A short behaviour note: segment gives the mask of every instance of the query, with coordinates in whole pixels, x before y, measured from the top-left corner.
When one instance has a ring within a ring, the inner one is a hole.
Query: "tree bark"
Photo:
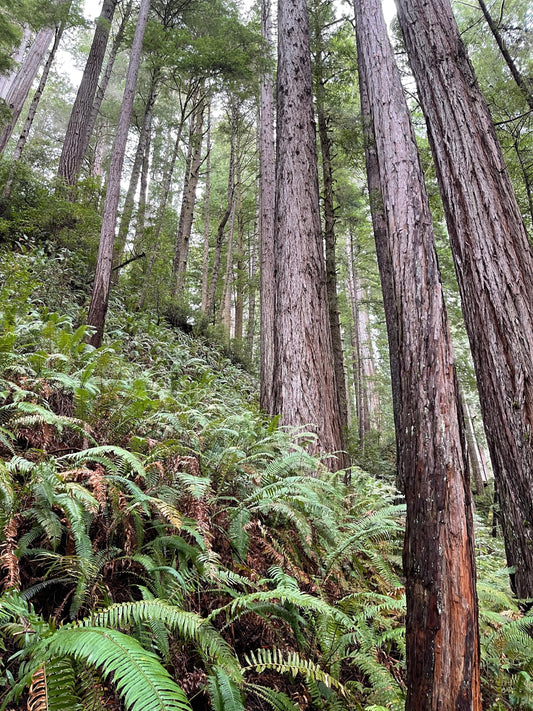
[[[173,272],[175,276],[175,281],[173,293],[174,298],[181,297],[183,293],[189,250],[196,200],[196,195],[202,161],[203,129],[203,124],[205,109],[205,100],[201,98],[191,119],[190,154],[189,169],[186,173],[186,179],[184,185],[176,245],[175,262]]]
[[[93,133],[98,115],[111,77],[115,61],[123,41],[127,24],[132,12],[133,0],[129,0],[126,6],[118,29],[114,38],[103,75],[96,92],[94,100],[86,126],[87,144],[85,150],[85,154],[88,148],[90,139]]]
[[[205,181],[205,200],[204,223],[204,233],[202,271],[202,285],[201,308],[205,315],[207,312],[208,290],[209,284],[209,247],[210,225],[210,184],[211,162],[211,109],[209,104],[207,108],[207,135]]]
[[[108,184],[96,267],[95,280],[88,315],[87,323],[97,329],[88,342],[97,348],[101,345],[108,306],[116,222],[120,192],[120,184],[126,146],[141,59],[143,38],[146,27],[151,0],[141,0],[139,12],[126,79],[126,83],[112,155],[108,178]]]
[[[151,128],[153,110],[157,96],[157,89],[159,76],[159,72],[153,71],[151,77],[150,87],[144,113],[143,122],[140,133],[131,174],[127,193],[124,202],[116,243],[114,259],[114,264],[120,264],[123,258],[123,254],[126,242],[135,202],[135,198],[146,151],[146,147]]]
[[[9,92],[16,78],[19,69],[22,64],[25,55],[31,42],[31,32],[29,27],[25,26],[23,32],[21,41],[13,57],[12,56],[13,67],[6,75],[0,75],[0,99],[6,100]]]
[[[37,110],[38,106],[46,85],[50,70],[62,37],[66,25],[62,21],[55,31],[54,43],[44,66],[38,87],[35,92],[24,125],[13,154],[10,170],[10,175],[6,183],[3,194],[5,199],[9,199],[11,195],[14,176],[17,164],[20,160],[30,132]]]
[[[533,446],[531,430],[533,422],[533,258],[526,231],[488,109],[467,56],[448,0],[398,0],[398,15],[425,116],[440,187],[479,389],[481,407],[501,508],[507,560],[514,573],[511,579],[520,598],[533,597]]]
[[[479,646],[471,501],[463,432],[457,401],[457,389],[451,344],[437,262],[431,216],[414,134],[379,0],[362,0],[354,3],[357,22],[357,41],[360,73],[366,86],[372,114],[381,190],[390,238],[386,260],[391,264],[395,326],[398,339],[400,398],[396,410],[399,415],[399,463],[404,481],[407,509],[404,554],[407,605],[406,636],[407,682],[406,711],[480,711]]]
[[[328,125],[328,117],[326,111],[325,82],[324,71],[324,53],[325,49],[322,37],[322,28],[317,14],[314,30],[314,46],[315,100],[322,164],[325,257],[326,271],[326,285],[334,364],[342,432],[347,431],[348,421],[348,403],[345,381],[344,360],[337,292],[337,270],[336,247],[333,165],[332,164],[332,143]]]
[[[259,137],[260,174],[259,199],[260,262],[260,406],[267,414],[274,415],[273,394],[275,308],[274,304],[275,288],[274,220],[275,198],[275,154],[273,81],[271,72],[265,72],[261,82]],[[272,54],[271,20],[271,0],[261,0],[261,16],[262,36]]]
[[[40,66],[46,52],[55,33],[54,28],[44,28],[39,31],[26,56],[6,96],[6,104],[11,110],[11,118],[0,133],[0,155],[3,153],[13,132]]]
[[[58,176],[69,186],[75,185],[80,171],[90,138],[87,119],[91,114],[100,75],[117,0],[104,0],[102,10],[98,19],[91,47],[78,92],[72,110],[64,141],[58,169]]]
[[[280,414],[282,424],[314,430],[317,437],[311,451],[333,454],[342,450],[342,438],[327,301],[326,280],[319,209],[318,175],[308,17],[306,0],[288,0],[278,5],[277,146],[276,200],[275,214],[276,290],[274,393],[274,411]],[[339,468],[339,461],[333,456],[326,462],[331,469]]]

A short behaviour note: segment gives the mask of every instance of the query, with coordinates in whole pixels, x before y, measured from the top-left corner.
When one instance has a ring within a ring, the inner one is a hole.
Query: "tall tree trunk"
[[[503,57],[515,82],[521,91],[531,110],[533,110],[533,95],[531,88],[530,79],[524,77],[511,56],[504,40],[500,32],[497,24],[493,19],[484,1],[485,0],[478,0],[479,5]]]
[[[116,222],[120,192],[120,184],[125,152],[133,106],[142,52],[142,46],[151,0],[141,0],[139,12],[130,58],[121,110],[112,154],[107,186],[107,191],[93,288],[87,323],[97,329],[90,339],[91,345],[97,347],[101,345],[108,305]]]
[[[6,96],[6,103],[11,111],[11,118],[0,133],[0,155],[3,153],[13,132],[40,66],[46,52],[55,33],[55,29],[46,27],[40,30],[30,48]]]
[[[204,239],[203,243],[202,282],[201,308],[204,314],[207,313],[208,290],[209,284],[209,247],[210,225],[210,183],[211,161],[211,110],[209,104],[207,108],[207,135],[205,181]]]
[[[150,123],[144,149],[144,154],[142,163],[138,206],[135,231],[134,244],[134,251],[139,253],[143,238],[145,225],[148,189],[150,154],[152,130],[152,124]]]
[[[191,119],[190,154],[189,169],[186,173],[186,179],[184,185],[176,245],[175,263],[174,267],[175,281],[173,293],[174,298],[182,296],[184,287],[192,228],[196,201],[196,195],[202,161],[203,127],[205,108],[205,100],[201,98]]]
[[[109,35],[117,0],[104,0],[102,10],[98,19],[91,47],[78,92],[72,110],[63,145],[58,168],[58,175],[67,185],[74,186],[78,177],[90,138],[87,119],[91,113],[96,93]]]
[[[244,224],[242,206],[242,180],[241,161],[239,161],[237,173],[237,187],[236,206],[237,228],[235,275],[234,281],[235,285],[235,307],[234,330],[234,349],[238,356],[242,354],[244,318],[244,294],[245,290],[244,269]]]
[[[35,92],[24,125],[13,154],[10,170],[10,175],[6,183],[4,190],[4,198],[9,199],[11,195],[13,180],[17,164],[20,160],[30,132],[37,110],[38,106],[46,85],[50,70],[62,37],[65,27],[65,23],[61,21],[61,24],[56,28],[54,42],[42,72],[38,87]]]
[[[404,554],[407,605],[406,634],[407,684],[406,711],[480,711],[479,646],[471,500],[462,425],[458,408],[453,354],[438,270],[431,215],[414,134],[379,0],[363,0],[354,3],[357,22],[357,41],[360,72],[367,89],[372,114],[381,188],[390,237],[389,251],[392,274],[394,303],[396,328],[399,339],[400,401],[398,408],[400,421],[399,464],[404,478],[407,509]]]
[[[533,597],[533,442],[532,438],[533,412],[533,257],[501,149],[494,130],[490,114],[467,56],[448,0],[398,0],[398,16],[418,88],[437,171],[462,301],[466,327],[470,341],[479,389],[481,408],[499,496],[508,565],[516,570],[512,579],[519,597]]]
[[[478,495],[483,493],[485,484],[483,476],[483,465],[471,414],[470,409],[463,392],[460,388],[460,399],[464,417],[465,425],[465,436],[468,449],[469,465],[474,492]]]
[[[393,275],[393,268],[389,245],[390,241],[389,228],[386,216],[380,182],[379,167],[368,93],[364,75],[360,71],[359,76],[359,84],[363,133],[365,148],[365,157],[370,209],[385,312],[387,333],[389,348],[389,364],[391,376],[391,385],[397,448],[402,434],[400,428],[400,406],[401,392],[399,354],[399,325],[395,315],[396,307],[394,294]],[[399,491],[404,491],[401,468],[397,466],[396,473],[396,484]]]
[[[132,12],[133,0],[129,0],[124,10],[121,22],[114,38],[107,60],[104,72],[98,86],[88,120],[87,119],[85,130],[87,137],[86,153],[88,148],[90,139],[93,133],[98,115],[111,77],[115,61],[123,41],[127,24]]]
[[[332,142],[328,127],[328,119],[326,108],[324,65],[324,53],[325,49],[322,37],[323,28],[320,23],[320,14],[316,13],[314,28],[314,46],[315,100],[322,164],[324,219],[324,232],[326,275],[326,285],[337,391],[342,431],[346,431],[348,424],[348,403],[345,381],[344,360],[337,292],[337,270],[333,169],[332,162]]]
[[[114,260],[115,265],[119,265],[123,259],[123,255],[135,203],[135,197],[141,173],[144,158],[146,151],[146,147],[151,128],[153,109],[157,96],[157,88],[159,76],[159,71],[153,71],[151,75],[150,87],[144,113],[143,122],[140,132],[128,188],[124,203],[114,253]],[[119,271],[117,268],[114,279],[118,282]]]
[[[246,355],[250,363],[253,359],[254,353],[254,342],[256,323],[256,306],[257,284],[257,265],[258,261],[257,246],[258,225],[256,220],[254,225],[253,234],[249,235],[248,244],[248,251],[250,255],[249,262],[249,268],[248,279],[249,283],[248,314],[246,328]]]
[[[234,195],[233,174],[230,161],[229,181],[231,188],[228,197],[228,203],[225,211],[218,225],[214,259],[207,303],[206,314],[210,320],[214,317],[216,290],[220,269],[224,231],[227,223],[233,211],[234,199]]]
[[[276,286],[274,396],[274,411],[280,413],[282,424],[309,427],[316,432],[317,439],[312,448],[316,452],[334,453],[342,450],[342,440],[328,309],[322,235],[319,212],[318,175],[308,17],[306,0],[287,0],[278,5],[277,146],[276,200],[275,214]],[[340,463],[333,457],[328,460],[328,466],[337,469]]]
[[[259,201],[260,263],[260,404],[262,409],[270,415],[274,414],[273,393],[274,354],[275,282],[274,223],[275,193],[275,153],[273,79],[271,73],[267,72],[262,78],[261,84],[259,138],[260,172]],[[271,19],[271,0],[261,0],[261,18],[262,34],[272,54]]]
[[[12,56],[13,67],[6,75],[0,75],[0,99],[6,99],[24,59],[26,53],[31,42],[31,31],[29,27],[25,25],[21,41],[13,57]]]

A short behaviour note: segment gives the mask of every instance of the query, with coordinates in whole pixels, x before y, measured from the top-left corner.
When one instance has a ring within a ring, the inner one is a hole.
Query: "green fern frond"
[[[212,706],[214,711],[245,711],[245,707],[243,703],[242,693],[236,685],[234,681],[225,671],[219,667],[215,667],[212,674],[208,678],[208,688]]]
[[[226,669],[236,679],[240,679],[240,666],[229,645],[207,620],[192,612],[186,611],[157,599],[117,604],[92,615],[79,624],[101,627],[118,627],[123,628],[133,624],[140,624],[149,620],[157,620],[165,624],[170,630],[175,631],[184,639],[196,642],[208,658],[213,660]]]
[[[124,701],[127,711],[158,711],[192,711],[184,693],[161,665],[156,655],[146,650],[134,639],[116,630],[93,627],[71,627],[59,629],[50,639],[40,644],[40,651],[48,656],[68,656],[101,669],[105,677],[110,677]]]
[[[43,664],[33,675],[28,697],[28,711],[82,711],[75,692],[76,676],[71,659],[63,657],[56,657]]]
[[[146,470],[139,458],[140,456],[122,448],[112,445],[104,445],[84,450],[80,452],[70,453],[58,458],[58,461],[64,460],[68,461],[72,461],[77,464],[81,464],[87,461],[99,461],[97,458],[103,455],[112,455],[126,463],[132,471],[143,479],[146,477]]]
[[[313,662],[302,658],[296,652],[288,652],[285,657],[283,653],[280,649],[267,649],[261,648],[244,656],[248,666],[243,667],[243,672],[252,669],[260,673],[268,669],[276,671],[280,673],[287,673],[293,676],[302,675],[309,681],[324,683],[327,687],[338,689],[340,693],[344,693],[344,689],[341,683],[335,679]]]
[[[274,711],[300,711],[300,706],[295,705],[285,693],[271,689],[271,688],[257,684],[247,683],[246,686],[246,690],[248,690],[267,702]]]

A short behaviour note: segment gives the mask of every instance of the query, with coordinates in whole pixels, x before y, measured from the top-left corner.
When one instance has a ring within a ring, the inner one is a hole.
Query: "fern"
[[[212,706],[214,711],[245,711],[245,707],[243,704],[242,694],[231,677],[221,667],[215,667],[212,674],[208,678],[208,688]]]
[[[45,657],[68,656],[101,669],[105,677],[110,677],[124,701],[127,711],[158,711],[192,711],[184,693],[161,665],[156,655],[145,650],[136,640],[116,630],[91,627],[71,627],[60,629],[49,639],[39,645],[39,650]]]

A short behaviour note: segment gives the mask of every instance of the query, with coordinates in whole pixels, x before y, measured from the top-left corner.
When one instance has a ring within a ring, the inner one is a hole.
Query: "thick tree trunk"
[[[55,33],[54,28],[44,28],[39,31],[26,56],[6,96],[6,103],[11,111],[11,118],[0,133],[0,155],[3,153],[13,132],[45,54]]]
[[[141,0],[139,12],[130,58],[121,110],[112,154],[107,186],[107,191],[103,217],[93,290],[88,314],[87,323],[96,329],[89,342],[97,348],[101,345],[108,306],[115,232],[120,190],[120,184],[126,146],[142,53],[142,46],[151,0]]]
[[[318,176],[308,18],[306,0],[288,0],[278,5],[277,157],[275,227],[276,263],[276,298],[274,392],[274,411],[280,413],[282,424],[311,429],[318,435],[312,449],[317,452],[334,453],[342,450],[342,439],[328,308],[322,235],[319,212]],[[340,463],[333,457],[328,460],[328,466],[336,470]]]
[[[514,569],[514,583],[519,597],[533,597],[533,442],[532,437],[533,409],[533,259],[526,232],[487,106],[481,93],[461,39],[448,0],[398,0],[399,19],[418,88],[439,180],[468,333],[478,382],[481,407],[500,503],[508,565]]]
[[[260,406],[268,414],[274,414],[273,401],[273,393],[275,308],[274,303],[275,287],[274,220],[275,196],[275,153],[273,79],[270,73],[265,73],[261,83],[259,138],[260,172],[259,201],[260,262]],[[261,0],[261,15],[262,35],[270,49],[272,45],[271,28],[271,0]]]
[[[96,28],[88,58],[71,114],[64,141],[58,169],[58,176],[68,185],[75,186],[90,139],[88,132],[88,118],[91,114],[100,75],[117,0],[104,0],[102,10],[97,22]]]
[[[380,0],[355,1],[359,64],[368,92],[372,114],[381,188],[390,237],[389,251],[399,351],[400,388],[399,417],[399,464],[404,478],[407,509],[404,553],[407,605],[406,634],[407,678],[406,711],[480,711],[479,647],[471,501],[464,441],[457,401],[457,391],[452,350],[436,256],[431,215],[410,118],[382,13]]]
[[[23,32],[22,39],[15,53],[12,58],[13,67],[6,75],[0,75],[0,99],[6,100],[9,92],[14,82],[25,55],[31,43],[31,31],[29,27],[25,26]]]
[[[174,298],[183,296],[183,292],[187,267],[189,250],[196,200],[196,195],[202,161],[203,127],[205,108],[205,100],[201,99],[191,120],[190,153],[189,169],[186,174],[177,236],[175,262],[173,273],[175,274],[175,281],[173,293]]]
[[[45,88],[51,67],[64,32],[65,24],[61,23],[55,30],[55,36],[53,45],[43,69],[39,83],[32,100],[24,125],[13,154],[9,177],[4,188],[4,198],[9,199],[11,195],[13,180],[17,164],[20,160],[30,132],[37,110],[39,103]]]

